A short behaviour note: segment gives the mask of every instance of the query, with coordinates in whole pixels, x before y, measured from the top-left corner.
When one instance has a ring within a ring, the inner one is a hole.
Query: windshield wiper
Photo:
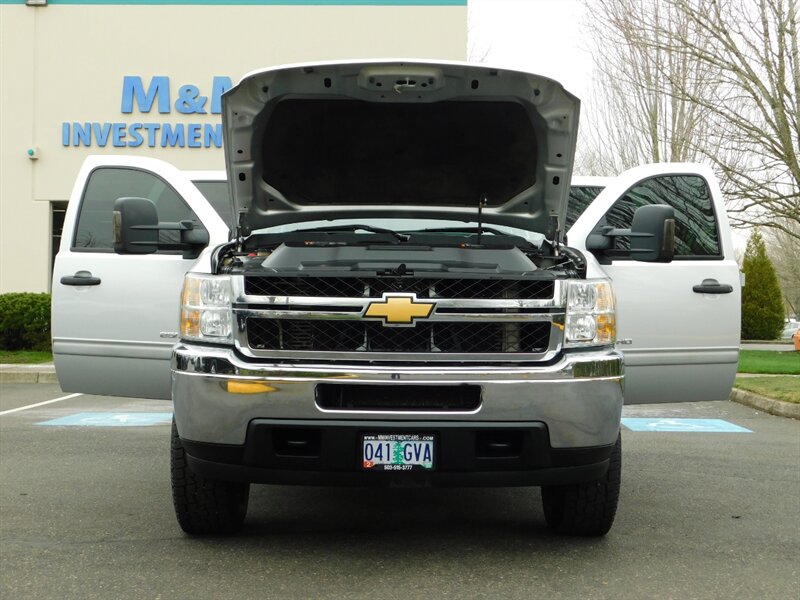
[[[508,237],[513,235],[491,227],[482,226],[480,229],[476,227],[459,227],[437,228],[423,229],[418,231],[418,233],[455,233],[476,234],[480,232],[489,233],[496,235]]]
[[[364,231],[379,234],[388,234],[400,241],[407,241],[409,236],[389,229],[362,224],[357,224],[353,225],[327,226],[315,228],[295,230],[298,232],[335,232],[339,231],[348,232]]]
[[[412,241],[414,234],[441,234],[442,239],[465,239],[464,247],[473,247],[477,248],[484,247],[498,248],[504,246],[517,247],[524,251],[539,249],[537,245],[524,237],[495,228],[483,226],[479,227],[453,227],[424,229],[414,232],[404,231],[412,235]],[[459,238],[454,234],[463,234],[465,238]]]

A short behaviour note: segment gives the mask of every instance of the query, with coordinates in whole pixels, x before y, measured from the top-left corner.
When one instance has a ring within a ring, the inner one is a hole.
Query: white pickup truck
[[[546,522],[557,532],[600,536],[610,529],[617,508],[621,465],[620,419],[623,400],[632,403],[727,399],[738,361],[740,283],[720,188],[709,168],[688,163],[641,166],[612,179],[572,179],[580,102],[553,79],[468,64],[381,61],[290,66],[250,74],[223,96],[226,173],[185,173],[159,160],[114,156],[87,158],[70,199],[53,281],[53,349],[58,376],[64,391],[173,400],[172,485],[177,520],[187,533],[234,532],[245,519],[250,483],[357,485],[541,485]]]

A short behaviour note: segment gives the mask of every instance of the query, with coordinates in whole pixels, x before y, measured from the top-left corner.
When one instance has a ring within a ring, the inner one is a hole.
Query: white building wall
[[[114,4],[82,3],[78,0],[52,0],[46,7],[27,7],[22,0],[5,0],[0,6],[0,293],[15,291],[48,291],[50,274],[50,202],[68,200],[79,165],[88,154],[135,154],[164,159],[183,169],[223,169],[222,148],[161,148],[161,130],[155,134],[156,147],[148,147],[146,140],[137,147],[114,147],[113,123],[120,123],[116,142],[123,145],[136,140],[128,130],[133,123],[217,125],[219,114],[183,114],[176,110],[180,87],[194,84],[207,99],[204,110],[210,110],[213,77],[230,77],[234,83],[247,71],[278,64],[356,58],[420,58],[464,60],[466,55],[467,15],[466,0],[343,0],[339,5],[315,5],[307,0],[264,1],[259,5],[217,5],[201,0],[196,4]],[[130,114],[121,113],[124,76],[140,77],[145,91],[155,76],[169,77],[170,112],[159,114],[156,102],[147,114],[136,101]],[[74,124],[97,123],[102,137],[108,131],[106,143],[101,147],[93,133],[90,147],[74,144]],[[39,159],[31,160],[25,151],[36,147]],[[69,126],[66,146],[63,139],[65,122]]]

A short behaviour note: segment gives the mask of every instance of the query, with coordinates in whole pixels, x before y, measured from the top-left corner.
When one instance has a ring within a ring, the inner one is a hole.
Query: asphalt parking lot
[[[625,407],[625,418],[658,418],[666,431],[623,429],[623,489],[617,520],[609,535],[600,539],[561,538],[546,531],[537,489],[357,489],[253,487],[246,531],[237,536],[188,538],[173,519],[168,475],[169,402],[80,395],[14,412],[8,411],[66,396],[56,385],[3,384],[0,401],[0,597],[7,598],[599,598],[796,598],[800,587],[800,423],[727,402]],[[719,419],[750,432],[711,433],[699,425],[688,432],[670,431],[670,424],[685,419]],[[75,425],[41,423],[64,418]],[[111,413],[103,418],[82,413]]]

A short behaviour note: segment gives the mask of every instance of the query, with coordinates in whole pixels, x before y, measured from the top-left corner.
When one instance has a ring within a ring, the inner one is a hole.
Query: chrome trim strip
[[[324,382],[328,383],[332,380],[358,384],[357,380],[345,380],[338,376],[308,378],[296,377],[270,377],[259,375],[228,375],[217,373],[207,373],[187,371],[173,368],[174,372],[187,377],[211,378],[217,380],[251,382],[268,382],[272,384],[284,384]],[[450,379],[416,380],[403,380],[402,383],[409,384],[452,384],[455,380],[473,384],[499,384],[521,381],[517,378],[506,377],[502,379],[485,379],[463,380]],[[584,383],[603,381],[619,382],[624,378],[620,376],[607,376],[588,378],[552,377],[544,379],[536,379],[535,384]],[[381,380],[370,380],[364,382],[368,384],[381,383]],[[453,411],[446,411],[446,415],[457,414]],[[328,409],[318,409],[322,412],[328,412]],[[343,411],[351,414],[357,411]],[[476,414],[464,412],[459,414]],[[382,413],[388,413],[388,411],[378,411]],[[423,414],[433,414],[427,411]],[[409,414],[405,410],[402,414]],[[386,382],[393,381],[387,379]]]
[[[245,294],[244,285],[244,275],[231,275],[232,297],[233,309],[242,308],[238,305],[259,304],[267,304],[288,306],[292,305],[325,306],[361,306],[365,308],[370,303],[380,299],[382,297],[366,297],[362,296],[350,297],[294,296],[279,295],[273,296],[251,295]],[[437,298],[420,298],[420,300],[433,301],[443,308],[564,308],[566,303],[566,286],[563,280],[557,279],[553,281],[554,287],[554,294],[552,298],[542,299],[523,299]],[[402,289],[397,293],[404,293]],[[288,278],[292,275],[283,275]]]
[[[503,353],[480,353],[468,354],[440,353],[436,354],[426,353],[329,352],[311,351],[291,351],[285,350],[267,351],[253,350],[247,347],[240,347],[237,343],[237,349],[244,355],[251,358],[283,360],[304,360],[315,359],[337,361],[380,361],[388,363],[393,361],[398,362],[460,362],[465,363],[508,362],[512,363],[529,362],[546,362],[556,357],[560,350],[549,350],[543,354]],[[400,359],[396,356],[401,354]]]
[[[380,301],[382,297],[334,297],[312,296],[261,296],[244,295],[233,298],[233,309],[241,309],[253,304],[283,306],[301,305],[312,306],[343,306],[354,307],[359,306],[364,308],[371,303]],[[564,307],[555,299],[538,300],[532,299],[466,299],[429,298],[417,296],[419,301],[432,302],[443,308],[536,308],[543,309]]]
[[[173,371],[188,375],[194,374],[224,379],[297,382],[339,380],[348,383],[386,381],[434,383],[470,383],[516,381],[529,381],[538,383],[549,380],[579,382],[620,380],[623,375],[622,355],[615,350],[599,348],[590,352],[564,354],[562,360],[552,365],[538,366],[488,366],[484,365],[474,366],[433,366],[429,367],[411,366],[349,364],[341,362],[294,365],[279,361],[250,363],[239,358],[233,349],[179,344],[174,349],[172,360]],[[579,364],[591,366],[603,376],[575,378],[574,367]]]
[[[417,321],[418,323],[433,322],[534,322],[553,321],[556,316],[564,317],[565,312],[551,313],[450,313],[439,315],[435,311],[431,316]],[[363,312],[310,311],[294,310],[267,310],[234,308],[234,314],[243,318],[290,319],[317,320],[344,320],[363,321]],[[370,322],[381,322],[370,318]]]

